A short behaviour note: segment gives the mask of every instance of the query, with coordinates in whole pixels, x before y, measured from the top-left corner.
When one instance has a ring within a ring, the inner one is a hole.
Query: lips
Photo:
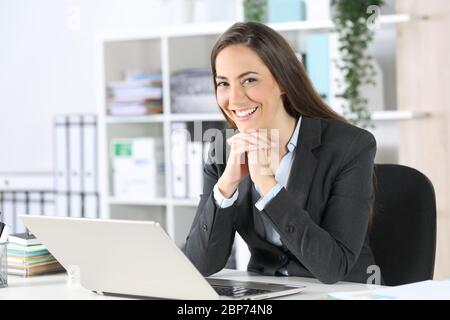
[[[238,119],[246,119],[248,118],[255,113],[258,108],[259,107],[254,107],[252,108],[242,109],[236,110],[232,110],[235,115]]]

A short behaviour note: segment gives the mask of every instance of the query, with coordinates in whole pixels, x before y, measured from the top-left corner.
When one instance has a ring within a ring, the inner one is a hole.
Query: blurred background
[[[209,61],[210,51],[217,37],[235,22],[247,19],[261,19],[285,36],[303,62],[317,90],[330,106],[375,134],[378,144],[377,163],[394,163],[407,165],[422,171],[433,183],[437,199],[438,229],[435,279],[450,277],[450,168],[450,139],[448,114],[450,109],[450,44],[447,33],[450,28],[450,2],[446,0],[389,0],[367,12],[364,18],[373,19],[373,41],[367,41],[367,51],[374,59],[366,60],[373,83],[359,87],[370,121],[363,114],[346,111],[349,105],[343,94],[345,87],[342,62],[353,48],[342,49],[342,43],[332,18],[338,13],[329,0],[214,1],[210,0],[0,0],[0,164],[0,217],[16,232],[25,231],[16,214],[30,214],[101,218],[150,220],[159,221],[181,247],[191,224],[202,188],[200,179],[210,130],[227,126],[214,100]],[[245,252],[237,247],[237,268],[245,268]]]

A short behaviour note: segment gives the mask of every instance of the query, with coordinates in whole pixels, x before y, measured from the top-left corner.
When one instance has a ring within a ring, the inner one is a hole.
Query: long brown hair
[[[331,109],[323,100],[317,92],[311,82],[302,64],[289,44],[281,35],[269,27],[261,23],[255,22],[239,22],[234,24],[219,37],[214,46],[211,53],[211,67],[213,75],[213,81],[216,94],[217,94],[217,85],[215,79],[217,75],[215,64],[217,57],[221,50],[231,45],[242,44],[255,51],[263,62],[268,68],[278,85],[285,94],[282,97],[284,106],[288,114],[296,118],[300,116],[330,118],[349,123],[346,119]],[[373,212],[373,202],[369,207],[369,224],[368,229],[370,230],[372,222]],[[236,128],[235,123],[220,109],[228,122],[232,127]],[[373,178],[374,189],[376,186],[376,177],[374,171]]]
[[[278,33],[269,27],[261,23],[255,22],[239,22],[234,24],[219,37],[214,46],[211,53],[211,65],[213,76],[214,87],[217,95],[217,85],[215,79],[217,75],[215,65],[216,59],[221,50],[231,45],[241,44],[246,46],[256,52],[265,65],[267,66],[278,85],[284,93],[282,97],[284,106],[288,114],[295,118],[301,116],[331,118],[339,120],[348,123],[346,119],[335,112],[326,104],[317,92],[309,79],[303,66],[286,40]],[[236,128],[234,122],[221,110],[230,125]]]

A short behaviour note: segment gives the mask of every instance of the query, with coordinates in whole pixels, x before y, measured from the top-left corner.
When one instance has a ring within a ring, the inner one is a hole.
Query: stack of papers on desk
[[[14,275],[29,276],[51,273],[63,271],[65,270],[54,257],[50,253],[44,245],[38,243],[37,245],[35,240],[32,245],[15,243],[12,236],[7,246],[7,254],[8,274]],[[16,241],[22,243],[22,241]]]
[[[352,300],[450,300],[450,280],[438,281],[429,280],[427,281],[419,282],[400,286],[390,287],[383,287],[379,289],[361,291],[329,293],[329,297],[333,299]]]

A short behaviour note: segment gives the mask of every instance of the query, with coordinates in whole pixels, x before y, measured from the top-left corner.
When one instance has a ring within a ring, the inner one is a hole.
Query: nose
[[[237,85],[230,85],[229,102],[230,106],[238,106],[242,105],[245,101],[246,95],[244,88],[241,87],[243,86]]]

